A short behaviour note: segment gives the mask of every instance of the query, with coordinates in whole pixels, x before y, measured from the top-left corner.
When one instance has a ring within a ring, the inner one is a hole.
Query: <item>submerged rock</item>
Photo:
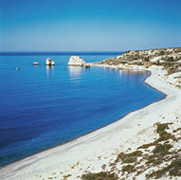
[[[78,56],[71,56],[68,63],[69,66],[82,66],[86,64],[85,61]]]
[[[46,61],[46,65],[49,66],[54,66],[55,64],[56,63],[52,60],[50,59],[52,58],[47,58]]]

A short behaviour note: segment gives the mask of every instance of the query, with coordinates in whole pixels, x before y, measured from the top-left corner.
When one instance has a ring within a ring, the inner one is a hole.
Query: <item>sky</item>
[[[23,51],[27,52],[36,51],[53,51],[57,52],[68,51],[118,51],[155,48],[181,47],[181,0],[26,0],[0,0],[0,52],[16,52]]]

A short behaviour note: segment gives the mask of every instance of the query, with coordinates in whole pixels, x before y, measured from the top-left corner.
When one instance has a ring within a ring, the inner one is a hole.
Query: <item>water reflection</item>
[[[80,79],[81,79],[82,71],[83,71],[83,67],[77,66],[69,66],[68,68],[69,70],[70,80],[76,81]]]
[[[138,70],[130,69],[132,70],[127,69],[129,70],[123,69],[125,70],[119,70],[120,75],[125,75],[134,74],[141,75],[145,74],[149,74],[149,71],[143,70]]]
[[[130,69],[132,70],[119,70],[119,74],[125,79],[128,79],[132,81],[137,81],[136,78],[139,78],[141,83],[142,81],[142,80],[146,78],[150,73],[149,71],[143,70],[134,70]]]
[[[46,70],[47,78],[49,78],[53,77],[54,70],[54,66],[46,66]]]

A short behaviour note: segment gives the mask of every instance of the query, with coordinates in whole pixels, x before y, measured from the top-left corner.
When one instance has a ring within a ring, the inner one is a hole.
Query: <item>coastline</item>
[[[93,171],[97,172],[101,171],[102,165],[109,163],[111,159],[114,159],[121,151],[125,151],[129,148],[136,149],[137,146],[151,142],[156,137],[153,128],[155,122],[170,122],[170,116],[172,117],[175,112],[178,114],[181,107],[181,90],[167,83],[163,78],[165,71],[157,67],[152,67],[147,69],[151,71],[151,75],[144,81],[150,86],[167,95],[164,99],[153,103],[141,109],[131,112],[119,120],[111,124],[86,135],[72,141],[63,145],[52,148],[8,165],[0,169],[1,179],[16,179],[20,180],[29,179],[42,179],[63,178],[68,175],[67,179],[80,179],[81,174],[85,173],[85,171]],[[161,119],[164,115],[165,119]]]

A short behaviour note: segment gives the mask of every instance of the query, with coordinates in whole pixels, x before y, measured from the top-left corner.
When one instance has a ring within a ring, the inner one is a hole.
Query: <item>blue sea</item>
[[[74,139],[98,129],[116,121],[132,111],[139,109],[163,98],[165,95],[150,87],[143,82],[149,76],[149,72],[141,73],[135,73],[108,68],[92,67],[89,69],[82,67],[68,67],[67,64],[70,57],[74,53],[41,53],[37,54],[29,53],[22,53],[7,54],[0,55],[0,148],[0,166],[2,166],[26,157],[51,147],[59,145]],[[75,53],[80,56],[87,62],[94,62],[101,61],[107,58],[116,56],[122,53]],[[47,56],[56,62],[54,67],[47,67],[45,63]],[[39,66],[32,66],[35,61],[39,62]],[[17,71],[16,67],[21,67]]]

